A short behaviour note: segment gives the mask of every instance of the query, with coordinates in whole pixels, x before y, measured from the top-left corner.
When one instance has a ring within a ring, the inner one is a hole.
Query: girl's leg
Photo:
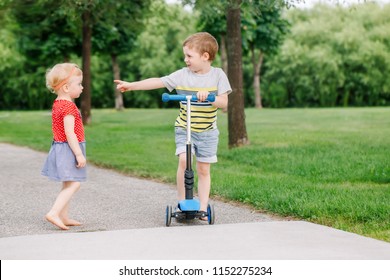
[[[65,206],[63,210],[62,210],[60,214],[60,218],[65,225],[68,226],[79,226],[83,224],[78,221],[73,219],[70,219],[68,215],[70,200]]]
[[[198,194],[200,202],[200,211],[207,211],[208,202],[209,198],[211,181],[210,170],[210,163],[198,162],[197,163],[198,187]]]
[[[186,155],[187,154],[183,153],[179,155],[179,160],[177,172],[177,186],[178,200],[184,200],[185,198],[184,176],[184,174],[186,166]]]
[[[80,182],[76,182],[68,181],[67,182],[63,182],[63,186],[54,203],[51,210],[45,216],[48,221],[60,228],[64,230],[65,230],[69,229],[60,218],[61,212],[63,211],[73,195],[80,187]]]

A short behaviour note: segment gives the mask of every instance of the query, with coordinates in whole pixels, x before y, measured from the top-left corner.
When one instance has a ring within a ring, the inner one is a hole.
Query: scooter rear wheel
[[[167,228],[169,225],[170,227],[172,215],[172,206],[168,205],[166,208],[166,216],[165,220]]]

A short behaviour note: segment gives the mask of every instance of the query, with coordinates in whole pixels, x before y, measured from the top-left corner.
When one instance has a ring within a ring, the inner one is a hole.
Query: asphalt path
[[[90,164],[88,168],[88,181],[82,184],[80,191],[73,198],[70,209],[71,217],[82,222],[83,226],[73,227],[67,231],[62,231],[46,221],[44,216],[51,207],[61,187],[60,183],[52,182],[39,174],[47,154],[0,142],[0,260],[77,260],[81,259],[92,260],[187,260],[191,259],[202,260],[378,260],[390,260],[390,243],[303,221],[283,219],[256,211],[240,204],[233,204],[214,199],[210,201],[215,207],[216,218],[214,226],[198,219],[179,224],[174,218],[170,227],[165,227],[165,207],[176,203],[176,191],[174,186],[156,182],[129,177],[114,171],[98,168]],[[382,269],[388,268],[389,261],[378,263],[379,267],[376,271],[382,276]],[[358,269],[347,270],[349,276]],[[390,275],[387,270],[385,279],[389,279]]]
[[[68,232],[92,232],[144,228],[165,227],[165,210],[167,205],[173,205],[177,203],[175,186],[127,176],[114,171],[101,168],[88,164],[88,181],[81,184],[81,188],[72,198],[70,206],[70,216],[82,222],[82,227],[72,227]],[[51,181],[40,174],[47,153],[34,151],[29,148],[0,143],[0,237],[27,235],[64,233],[45,220],[44,216],[51,207],[61,187],[61,183]],[[259,222],[279,220],[278,218],[258,212],[241,205],[236,205],[215,200],[209,202],[215,206],[215,224]],[[205,225],[209,226],[207,222],[195,220],[179,224],[174,218],[170,226],[188,226]]]

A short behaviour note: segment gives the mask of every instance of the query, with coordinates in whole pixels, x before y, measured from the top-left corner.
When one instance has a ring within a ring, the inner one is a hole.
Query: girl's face
[[[193,72],[199,74],[204,74],[208,72],[210,67],[209,56],[208,52],[201,55],[199,52],[194,49],[189,48],[188,46],[184,46],[183,49],[184,57],[184,61],[189,69]]]
[[[82,83],[82,75],[78,76],[74,76],[70,78],[68,84],[67,82],[68,92],[69,96],[73,99],[78,98],[82,92],[83,88]]]

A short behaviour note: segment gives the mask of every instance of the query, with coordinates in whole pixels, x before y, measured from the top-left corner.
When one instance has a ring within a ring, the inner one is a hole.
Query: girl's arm
[[[64,126],[66,138],[69,145],[76,158],[77,164],[76,166],[79,168],[85,167],[86,163],[86,159],[83,154],[81,149],[76,135],[74,131],[75,116],[71,115],[66,115],[64,118]]]
[[[164,88],[165,87],[161,79],[159,78],[151,78],[143,80],[134,82],[128,82],[120,80],[114,80],[115,83],[117,83],[117,89],[121,91],[122,92],[129,91],[144,90],[148,90],[160,88]]]

